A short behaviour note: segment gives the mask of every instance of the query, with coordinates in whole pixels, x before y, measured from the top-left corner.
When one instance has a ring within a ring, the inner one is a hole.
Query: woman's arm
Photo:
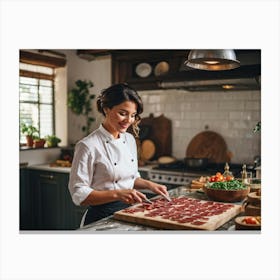
[[[153,192],[161,195],[165,195],[169,196],[167,189],[168,188],[164,185],[158,184],[154,182],[147,180],[144,179],[139,177],[140,178],[135,179],[134,184],[134,188],[137,189],[149,189]]]
[[[140,192],[134,189],[126,189],[124,190],[109,190],[99,191],[95,190],[90,193],[87,197],[87,198],[80,204],[84,206],[89,205],[98,205],[115,201],[119,200],[124,202],[125,203],[129,204],[140,203],[146,198],[146,196]]]

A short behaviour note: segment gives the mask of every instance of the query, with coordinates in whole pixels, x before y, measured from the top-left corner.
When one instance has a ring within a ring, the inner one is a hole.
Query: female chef
[[[138,171],[137,148],[134,136],[126,131],[131,126],[134,133],[137,137],[139,129],[137,125],[140,121],[140,115],[143,111],[143,104],[140,97],[136,91],[126,84],[116,84],[102,91],[101,95],[97,98],[97,109],[105,118],[98,128],[86,137],[79,141],[75,147],[75,152],[72,164],[69,183],[69,189],[73,202],[77,205],[89,206],[87,210],[81,225],[86,225],[95,221],[113,214],[116,211],[120,210],[129,206],[129,204],[140,203],[147,197],[138,190],[143,189],[148,189],[157,194],[168,196],[167,187],[148,180],[142,179]]]

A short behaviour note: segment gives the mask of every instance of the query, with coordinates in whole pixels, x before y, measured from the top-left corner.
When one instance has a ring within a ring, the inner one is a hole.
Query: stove
[[[208,176],[216,174],[216,172],[224,172],[225,163],[209,163],[206,168],[200,169],[191,169],[186,167],[183,161],[179,161],[174,163],[166,165],[156,166],[149,170],[148,175],[148,179],[162,184],[167,184],[173,186],[186,185],[190,183],[195,178],[202,176]],[[240,177],[240,173],[242,170],[242,164],[231,163],[230,166],[230,170],[235,177]]]

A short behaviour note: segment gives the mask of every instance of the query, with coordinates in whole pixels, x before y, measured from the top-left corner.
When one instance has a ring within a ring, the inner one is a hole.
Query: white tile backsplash
[[[254,155],[260,155],[261,140],[260,133],[254,133],[253,129],[261,116],[261,95],[260,91],[215,92],[189,92],[182,90],[159,90],[155,91],[139,91],[144,104],[144,112],[142,117],[147,117],[152,112],[155,117],[163,114],[168,118],[172,120],[172,153],[174,157],[181,158],[185,156],[186,149],[189,143],[195,135],[204,130],[207,125],[208,129],[216,132],[223,136],[227,144],[229,151],[233,153],[232,162],[241,163],[252,163]]]

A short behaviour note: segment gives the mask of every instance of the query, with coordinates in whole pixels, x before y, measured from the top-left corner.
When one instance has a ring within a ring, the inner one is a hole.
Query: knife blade
[[[164,194],[160,194],[168,201],[171,202],[172,201],[170,197]]]
[[[153,203],[151,200],[146,197],[144,200],[144,202],[151,204]]]

